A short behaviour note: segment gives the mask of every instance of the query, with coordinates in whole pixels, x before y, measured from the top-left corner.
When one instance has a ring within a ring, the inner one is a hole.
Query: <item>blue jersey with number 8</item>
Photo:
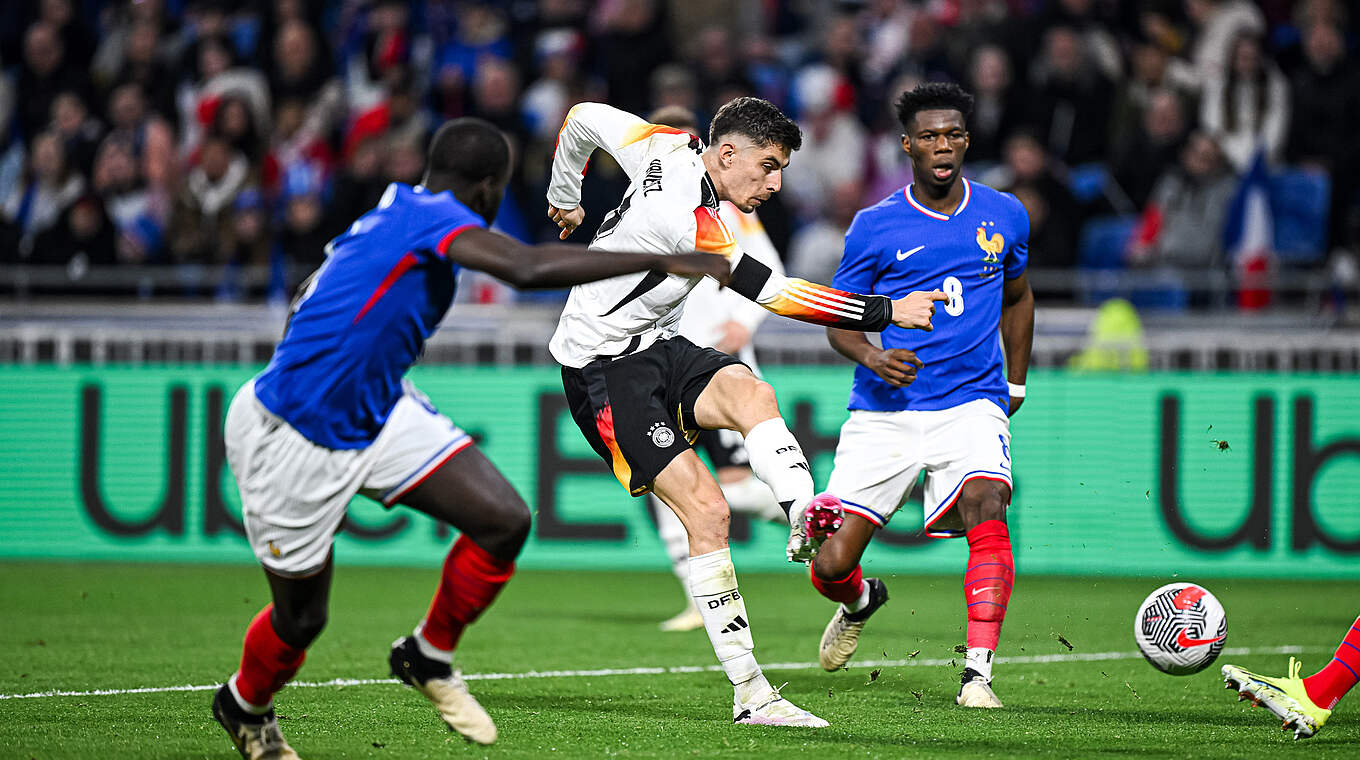
[[[1027,211],[1014,196],[963,178],[964,196],[952,214],[945,215],[927,207],[914,196],[910,185],[857,214],[846,234],[844,254],[832,284],[841,290],[900,298],[913,291],[943,290],[951,299],[937,304],[931,332],[890,327],[882,332],[883,347],[912,349],[925,366],[919,370],[915,382],[904,388],[893,387],[865,366],[856,367],[848,408],[856,411],[945,410],[977,399],[988,399],[1008,411],[1009,399],[998,332],[1004,280],[1018,278],[1027,266],[1029,223]]]

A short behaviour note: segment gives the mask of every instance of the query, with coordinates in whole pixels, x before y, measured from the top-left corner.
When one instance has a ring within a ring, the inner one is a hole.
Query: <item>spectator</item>
[[[787,259],[787,273],[813,282],[831,282],[842,258],[846,231],[861,207],[861,187],[856,183],[844,183],[835,187],[828,200],[829,207],[826,215],[805,226],[793,236]]]
[[[739,47],[736,43],[733,30],[723,25],[709,25],[702,29],[694,40],[688,53],[689,63],[684,68],[670,63],[657,68],[653,75],[654,82],[664,69],[674,78],[676,69],[691,71],[691,84],[697,91],[696,114],[713,114],[726,100],[726,93],[732,90],[749,91],[753,88],[741,68],[739,56]]]
[[[223,259],[225,266],[223,277],[218,286],[215,296],[219,301],[240,301],[247,295],[248,271],[268,266],[270,262],[271,230],[262,192],[255,188],[246,188],[237,195],[232,210],[229,248]]]
[[[1268,161],[1276,164],[1282,156],[1289,120],[1290,97],[1287,81],[1274,63],[1264,56],[1261,39],[1251,33],[1237,39],[1228,65],[1220,75],[1206,83],[1201,108],[1201,123],[1204,128],[1214,135],[1229,163],[1239,173],[1246,171],[1258,150],[1264,150]]]
[[[50,25],[59,37],[71,65],[75,70],[84,71],[89,68],[96,45],[95,37],[83,19],[77,15],[72,0],[39,0],[38,5],[40,22]]]
[[[1265,28],[1264,17],[1257,5],[1249,0],[1184,0],[1185,14],[1196,28],[1196,35],[1190,54],[1193,70],[1193,81],[1201,87],[1209,82],[1220,78],[1230,65],[1235,41],[1245,34],[1261,34]]]
[[[1022,94],[1013,86],[1011,65],[1005,51],[998,45],[984,45],[975,51],[969,68],[971,88],[975,99],[974,109],[968,120],[969,141],[968,160],[972,165],[997,163],[1001,158],[1003,143],[1010,130],[1016,129],[1023,117]]]
[[[142,19],[130,23],[123,38],[120,60],[106,80],[110,86],[131,82],[138,84],[143,92],[149,94],[149,107],[156,115],[169,120],[175,119],[175,86],[176,76],[162,55],[162,39],[158,23],[150,19]]]
[[[344,164],[336,177],[326,222],[326,228],[331,236],[340,234],[352,221],[376,206],[386,186],[382,172],[385,159],[384,140],[378,135],[369,135],[354,142],[344,158]]]
[[[793,201],[799,215],[806,220],[813,220],[825,214],[833,188],[847,184],[861,184],[863,179],[867,144],[866,130],[854,116],[843,109],[846,99],[842,94],[849,86],[838,72],[828,66],[815,65],[805,68],[799,75],[794,88],[800,105],[798,124],[803,133],[803,145],[784,173],[784,191]]]
[[[116,247],[117,233],[97,195],[85,194],[64,211],[57,224],[37,236],[30,263],[65,266],[69,279],[78,280],[86,276],[90,266],[109,266],[117,263]]]
[[[1154,185],[1163,172],[1176,162],[1183,141],[1188,131],[1183,102],[1175,92],[1161,88],[1149,94],[1148,104],[1139,114],[1137,130],[1120,145],[1113,165],[1114,177],[1135,207],[1141,209],[1147,201]]]
[[[114,133],[105,138],[97,152],[92,175],[92,184],[119,235],[118,251],[119,259],[131,263],[139,263],[156,258],[165,224],[165,210],[158,205],[158,199],[149,191],[139,169],[134,145],[126,134]]]
[[[174,136],[171,126],[163,120],[148,113],[147,106],[141,87],[134,81],[117,86],[109,96],[107,113],[111,132],[126,140],[132,148],[140,176],[152,191],[162,196],[170,195],[178,176],[174,145]]]
[[[236,152],[225,137],[210,134],[204,140],[200,152],[198,165],[189,171],[174,202],[167,235],[169,251],[175,263],[200,264],[223,264],[230,260],[234,247],[232,240],[232,217],[237,195],[245,188],[249,175],[249,166],[245,157]]]
[[[283,187],[283,208],[282,221],[277,235],[278,247],[282,258],[290,268],[303,274],[308,273],[321,264],[325,256],[324,248],[332,236],[326,226],[322,196],[323,187],[319,174],[314,168],[298,164],[287,174]]]
[[[325,132],[318,129],[319,125],[307,118],[313,113],[304,101],[292,98],[278,100],[274,113],[273,128],[270,136],[271,144],[265,166],[272,167],[281,176],[285,175],[292,165],[302,162],[318,165],[328,174],[334,168],[335,158],[329,142],[325,138]],[[268,187],[274,183],[266,181]]]
[[[1173,93],[1184,98],[1181,104],[1182,116],[1188,113],[1185,109],[1190,106],[1189,92],[1179,85],[1172,73],[1171,57],[1163,47],[1148,39],[1142,39],[1133,45],[1130,58],[1130,75],[1119,84],[1113,101],[1109,134],[1112,156],[1117,160],[1131,151],[1133,143],[1145,127],[1147,111],[1156,95],[1164,91]]]
[[[60,135],[54,131],[43,131],[32,141],[26,178],[10,192],[0,208],[0,217],[8,226],[9,231],[7,247],[11,248],[8,258],[28,259],[32,255],[35,241],[38,235],[56,225],[70,205],[84,193],[86,186],[84,178],[70,165]]]
[[[1303,32],[1303,64],[1292,79],[1293,109],[1286,155],[1291,162],[1304,164],[1328,172],[1332,180],[1331,204],[1329,212],[1330,238],[1333,244],[1350,243],[1346,234],[1348,212],[1355,202],[1360,181],[1356,175],[1360,168],[1360,151],[1357,147],[1353,130],[1360,117],[1360,76],[1353,58],[1349,57],[1340,29],[1331,23],[1315,23]]]
[[[17,78],[19,125],[26,139],[32,139],[47,126],[50,120],[52,103],[59,92],[78,92],[83,98],[88,96],[86,81],[79,68],[70,64],[59,31],[50,24],[40,21],[31,25],[24,34],[23,47],[23,61]]]
[[[1105,159],[1110,108],[1110,84],[1088,55],[1081,37],[1070,26],[1055,26],[1045,33],[1043,52],[1030,72],[1033,91],[1028,119],[1053,157],[1070,166]]]
[[[535,56],[540,76],[525,91],[522,99],[523,109],[535,141],[554,141],[569,108],[573,104],[586,99],[586,86],[580,68],[583,40],[579,33],[570,29],[556,29],[543,32],[538,36],[535,46]]]
[[[55,130],[63,141],[67,156],[74,170],[85,176],[90,174],[98,145],[102,137],[103,129],[100,123],[90,115],[85,102],[77,92],[67,91],[57,95],[53,101],[52,108],[51,128]]]
[[[1167,171],[1157,183],[1125,258],[1134,266],[1164,266],[1202,270],[1223,267],[1223,239],[1226,214],[1236,189],[1236,179],[1224,164],[1218,145],[1204,132],[1196,132],[1187,140],[1178,164]]]
[[[638,113],[647,110],[651,74],[659,66],[673,58],[665,29],[665,19],[662,4],[657,0],[611,0],[599,4],[593,16],[597,31],[593,42],[598,55],[596,66],[604,80],[610,104],[629,112]]]
[[[1004,149],[1005,164],[991,177],[984,177],[984,182],[1004,191],[1014,193],[1030,213],[1030,264],[1038,268],[1069,268],[1075,266],[1077,237],[1084,217],[1083,211],[1064,181],[1058,177],[1043,146],[1031,132],[1019,131],[1007,140]]]

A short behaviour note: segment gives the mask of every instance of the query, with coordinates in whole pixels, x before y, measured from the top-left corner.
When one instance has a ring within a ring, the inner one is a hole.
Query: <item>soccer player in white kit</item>
[[[678,334],[698,345],[734,355],[760,377],[751,338],[769,312],[757,304],[706,278],[689,293]],[[694,444],[706,452],[726,501],[734,514],[741,513],[784,525],[788,519],[768,487],[753,474],[741,434],[730,430],[701,431]],[[659,624],[662,631],[687,631],[703,628],[703,619],[689,592],[688,571],[689,546],[684,526],[670,508],[653,494],[648,497],[659,534],[684,593],[685,609]],[[776,274],[784,274],[782,261],[755,212],[744,213],[728,200],[719,205],[719,216],[743,251],[770,267]],[[668,106],[650,114],[647,121],[697,134],[697,119],[691,111],[679,106]]]
[[[814,494],[809,465],[780,415],[772,389],[735,358],[676,336],[685,298],[699,277],[625,276],[572,289],[549,348],[563,368],[564,389],[575,422],[624,487],[635,496],[653,491],[675,511],[688,532],[690,588],[717,656],[734,688],[733,722],[768,725],[826,726],[826,722],[789,702],[767,681],[754,657],[750,627],[727,545],[729,508],[715,480],[689,445],[701,429],[730,429],[744,434],[752,469],[791,516],[790,558],[807,559],[813,550],[801,519]],[[824,325],[876,331],[891,325],[927,329],[941,291],[912,293],[896,301],[860,295],[777,275],[766,265],[742,252],[717,213],[724,199],[749,212],[780,189],[782,170],[802,141],[798,127],[769,102],[741,97],[723,106],[713,118],[709,145],[681,130],[652,124],[601,103],[580,103],[570,111],[559,134],[548,191],[549,215],[568,235],[585,219],[580,204],[581,179],[590,155],[599,147],[609,152],[631,180],[620,206],[606,216],[590,247],[597,250],[636,249],[661,253],[699,250],[727,255],[733,262],[729,288],[777,313]]]
[[[993,709],[1003,705],[991,689],[992,664],[1015,575],[1006,514],[1012,491],[1009,418],[1022,403],[1033,332],[1033,297],[1027,278],[1029,214],[1015,197],[967,180],[960,171],[969,140],[965,125],[974,99],[955,84],[924,83],[897,101],[903,147],[912,163],[913,183],[858,213],[847,232],[844,254],[834,279],[835,285],[888,295],[937,286],[950,296],[931,333],[885,330],[877,347],[862,332],[828,329],[830,345],[857,364],[849,401],[850,417],[843,425],[825,498],[840,499],[844,522],[812,561],[811,581],[822,595],[839,603],[819,645],[819,661],[826,670],[838,670],[853,655],[864,623],[888,598],[882,579],[862,577],[859,561],[876,530],[886,525],[925,472],[924,521],[926,534],[941,538],[966,536],[969,548],[963,588],[967,620],[967,647],[958,705]]]

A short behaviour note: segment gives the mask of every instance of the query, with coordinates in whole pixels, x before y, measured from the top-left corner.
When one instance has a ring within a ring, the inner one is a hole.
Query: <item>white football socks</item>
[[[982,676],[989,684],[992,679],[993,650],[979,647],[969,647],[965,656],[965,668],[971,668]]]
[[[737,703],[743,706],[768,693],[771,688],[753,654],[754,646],[744,601],[739,593],[729,547],[689,558],[689,573],[691,594],[702,615],[705,627],[718,660],[736,691]]]
[[[757,424],[746,434],[745,441],[751,467],[756,476],[767,485],[783,509],[787,505],[801,508],[811,501],[814,494],[814,486],[808,463],[799,445],[782,418],[776,417]]]

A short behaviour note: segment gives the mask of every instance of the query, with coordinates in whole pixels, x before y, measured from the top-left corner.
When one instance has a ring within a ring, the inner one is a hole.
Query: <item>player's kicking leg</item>
[[[1281,728],[1294,730],[1295,739],[1311,737],[1323,727],[1338,703],[1360,680],[1360,617],[1348,629],[1331,661],[1318,672],[1300,679],[1301,664],[1291,657],[1287,677],[1262,676],[1231,664],[1222,666],[1226,687],[1238,691],[1240,699],[1250,699],[1254,704],[1267,708],[1284,722]]]
[[[816,550],[816,542],[810,539],[804,519],[814,495],[814,487],[808,463],[799,445],[780,415],[773,388],[758,378],[746,365],[729,365],[714,373],[694,405],[695,419],[703,429],[735,430],[743,435],[751,471],[772,491],[775,500],[789,519],[791,532],[787,551],[790,561],[809,561]]]
[[[810,576],[814,586],[824,597],[839,603],[823,634],[819,646],[819,662],[826,671],[834,671],[844,667],[856,651],[861,632],[868,620],[888,599],[886,585],[878,578],[863,578],[859,560],[878,526],[858,514],[847,513],[838,529],[822,545],[820,550],[812,560]],[[823,500],[840,502],[824,493],[813,500],[814,509]]]
[[[734,689],[733,722],[753,724],[822,727],[828,723],[784,699],[765,677],[755,657],[749,616],[739,590],[728,544],[729,510],[715,481],[693,450],[686,450],[675,457],[652,482],[653,491],[676,512],[687,530],[690,549],[688,571],[691,595],[701,615],[716,656]]]
[[[454,526],[462,533],[445,559],[438,588],[426,615],[411,634],[398,639],[390,650],[389,663],[393,675],[431,700],[448,726],[470,741],[491,745],[498,736],[492,720],[469,692],[459,670],[452,667],[453,652],[465,627],[477,619],[513,575],[515,560],[528,536],[531,515],[523,500],[495,466],[474,446],[466,447],[425,477],[418,485],[395,500]]]
[[[1004,706],[991,689],[993,661],[1014,580],[1014,565],[1005,513],[1012,492],[1007,484],[996,480],[974,479],[965,482],[954,508],[959,510],[969,546],[969,555],[963,586],[967,616],[967,649],[961,687],[955,703],[965,707],[998,708]]]
[[[299,757],[282,736],[275,713],[273,697],[296,673],[304,661],[306,650],[325,626],[332,573],[332,560],[328,555],[323,568],[307,576],[289,577],[266,570],[273,601],[257,614],[246,631],[240,667],[214,695],[212,711],[215,718],[224,728],[245,760],[292,760]]]

